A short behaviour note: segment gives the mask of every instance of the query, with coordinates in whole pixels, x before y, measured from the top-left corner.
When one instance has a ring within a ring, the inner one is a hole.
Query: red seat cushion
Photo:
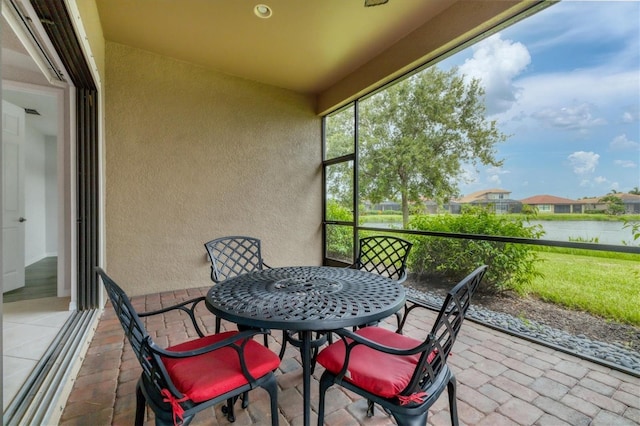
[[[419,360],[420,353],[409,356],[399,356],[387,354],[359,344],[351,352],[349,367],[345,376],[346,380],[373,394],[388,398],[397,396],[408,384]],[[357,330],[356,334],[383,345],[400,349],[408,349],[416,347],[423,342],[391,331],[380,327],[367,327]],[[317,362],[321,364],[324,368],[335,374],[341,370],[345,359],[345,347],[343,341],[337,341],[321,351],[317,358]]]
[[[208,400],[248,383],[241,369],[238,353],[230,347],[226,347],[194,357],[184,358],[175,358],[161,357],[174,384],[183,394],[196,403]],[[248,370],[254,378],[259,378],[279,367],[280,360],[278,356],[263,345],[251,340],[245,346],[245,359]],[[238,333],[236,330],[212,335],[186,342],[167,348],[171,351],[185,351],[194,350],[217,342]]]

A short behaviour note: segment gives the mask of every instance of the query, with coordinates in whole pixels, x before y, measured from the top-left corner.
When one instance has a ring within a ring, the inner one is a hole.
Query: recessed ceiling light
[[[271,8],[268,6],[264,4],[259,4],[254,7],[254,14],[260,18],[266,19],[271,17],[273,13]]]

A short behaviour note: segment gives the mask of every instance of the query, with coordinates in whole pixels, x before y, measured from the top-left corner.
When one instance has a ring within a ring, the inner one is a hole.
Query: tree
[[[619,215],[624,213],[625,211],[624,203],[620,197],[612,194],[609,194],[599,199],[599,202],[607,204],[607,208],[606,213],[610,215]]]
[[[640,187],[637,186],[635,187],[630,191],[629,190],[629,194],[640,195]]]
[[[359,183],[362,196],[375,204],[386,199],[401,201],[404,227],[408,224],[410,202],[421,203],[426,197],[442,204],[458,194],[458,183],[464,175],[463,166],[467,164],[500,166],[503,162],[496,159],[495,144],[506,140],[506,136],[498,131],[496,121],[488,121],[485,117],[484,92],[476,78],[468,82],[453,69],[445,71],[432,67],[388,88],[361,102],[359,119],[360,149]]]
[[[325,121],[325,136],[326,146],[325,159],[331,159],[354,153],[354,137],[355,131],[354,112],[354,108],[348,108],[338,113],[328,116]],[[327,174],[326,178],[328,199],[335,201],[345,208],[352,206],[353,202],[353,166],[352,162],[343,162],[329,166],[326,170]],[[338,220],[330,216],[331,210],[327,210],[327,219]],[[352,220],[352,217],[347,220]]]

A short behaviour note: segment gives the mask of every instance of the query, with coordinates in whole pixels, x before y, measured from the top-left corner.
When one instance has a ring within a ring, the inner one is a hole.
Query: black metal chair
[[[234,422],[233,404],[239,395],[257,387],[263,387],[270,394],[272,425],[278,425],[277,384],[273,371],[279,366],[280,360],[273,352],[253,340],[254,336],[265,332],[259,330],[233,331],[205,336],[196,322],[195,309],[204,297],[194,298],[175,305],[151,312],[137,313],[123,290],[100,268],[96,268],[133,350],[142,367],[142,373],[136,387],[136,408],[135,425],[143,425],[146,403],[154,411],[156,425],[189,424],[196,413],[226,400],[225,413],[229,421]],[[146,330],[141,318],[165,313],[177,309],[188,315],[199,337],[167,348],[160,348],[152,339]]]
[[[395,280],[399,283],[403,283],[407,278],[406,263],[413,244],[398,237],[381,235],[377,236],[365,237],[360,239],[356,260],[350,267],[388,277]],[[399,313],[396,314],[398,325],[401,319]],[[378,323],[366,324],[369,325],[375,325]]]
[[[226,236],[209,241],[204,244],[211,262],[211,279],[215,282],[219,282],[231,277],[265,268],[270,268],[264,262],[261,253],[261,243],[259,239],[246,236]]]
[[[363,237],[359,242],[359,247],[355,263],[350,267],[378,274],[395,280],[401,283],[405,281],[407,277],[407,272],[406,267],[407,259],[413,244],[403,239],[392,236],[380,236]]]
[[[246,273],[270,267],[264,263],[261,253],[261,243],[259,239],[246,236],[226,236],[220,238],[214,239],[204,244],[211,262],[211,280],[217,283],[227,279],[233,277]],[[215,332],[219,334],[221,327],[221,319],[216,316]],[[265,333],[264,340],[265,346],[268,346],[268,339]]]
[[[447,365],[447,360],[469,307],[471,298],[478,287],[487,269],[486,265],[476,269],[449,291],[431,331],[424,341],[402,335],[402,330],[411,311],[424,307],[415,301],[407,304],[398,330],[394,332],[381,327],[367,327],[354,331],[344,329],[333,331],[342,338],[321,351],[316,361],[326,368],[320,379],[320,396],[318,416],[318,424],[323,425],[326,390],[335,383],[368,399],[370,403],[367,412],[368,417],[373,415],[373,403],[377,403],[393,416],[399,425],[426,425],[429,409],[447,387],[448,391],[451,420],[453,425],[458,425],[456,398],[456,383],[454,375]]]
[[[225,236],[208,241],[204,245],[209,257],[211,264],[211,281],[217,283],[236,276],[254,271],[270,268],[263,260],[261,252],[261,241],[257,238],[246,236]],[[243,409],[247,407],[249,403],[248,393],[242,395],[242,403]],[[219,333],[221,329],[221,318],[216,317],[215,324],[215,332]],[[286,335],[285,335],[280,353],[280,359],[282,359],[284,352]],[[268,348],[268,334],[265,333],[263,338],[264,346]],[[238,330],[250,330],[254,328],[238,325]]]
[[[205,245],[211,264],[211,279],[216,283],[238,275],[271,267],[264,263],[261,253],[261,244],[259,239],[246,236],[227,236],[208,241]],[[299,348],[303,341],[297,337],[297,333],[284,330],[281,348],[278,356],[283,359],[287,344],[289,343]],[[314,350],[326,342],[326,337],[318,332],[316,339],[312,343]],[[221,325],[221,319],[216,317],[216,332],[219,332]],[[263,345],[268,346],[267,334],[265,336]],[[316,366],[313,360],[311,365]],[[238,327],[244,329],[246,327]]]

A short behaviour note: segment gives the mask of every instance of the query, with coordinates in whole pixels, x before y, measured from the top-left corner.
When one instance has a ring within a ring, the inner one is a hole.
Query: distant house
[[[607,194],[600,197],[585,198],[578,201],[583,204],[583,212],[593,211],[597,212],[600,211],[604,211],[608,208],[607,204],[600,201],[600,199],[608,195],[614,195],[622,200],[625,210],[625,214],[640,214],[640,195],[624,193],[617,193],[613,194]]]
[[[625,193],[614,194],[622,199],[623,203],[625,207],[625,214],[640,214],[640,195]]]
[[[537,195],[520,200],[523,205],[528,205],[536,208],[541,213],[582,213],[583,203],[575,200],[549,195]]]
[[[423,198],[422,203],[424,210],[424,212],[428,214],[435,214],[440,213],[444,210],[445,211],[449,211],[448,206],[448,204],[446,204],[441,208],[438,203],[430,199],[424,199]]]
[[[488,207],[498,214],[507,213],[517,213],[521,211],[522,203],[519,201],[510,198],[511,192],[503,189],[489,189],[485,190],[481,190],[451,201],[449,208],[451,213],[460,213],[463,205],[481,206]]]
[[[375,204],[370,205],[368,206],[370,210],[387,211],[401,211],[401,207],[400,203],[395,202],[391,201],[383,201],[383,202]]]

